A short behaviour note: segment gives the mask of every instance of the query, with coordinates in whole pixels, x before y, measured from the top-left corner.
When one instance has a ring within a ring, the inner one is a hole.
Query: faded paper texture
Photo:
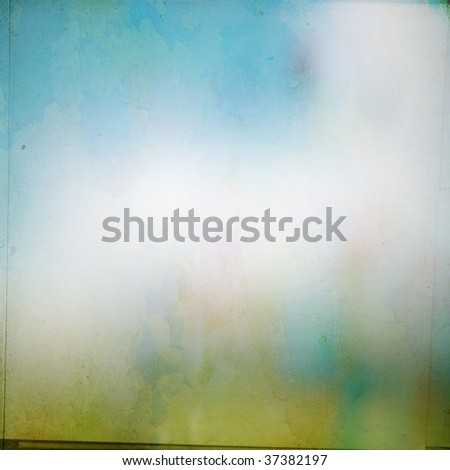
[[[8,107],[9,85],[9,32],[8,28],[9,8],[8,2],[0,2],[0,61],[0,441],[3,441],[4,423],[4,393],[5,341],[6,313],[7,251],[7,203],[8,197],[7,192],[8,170]]]
[[[428,413],[427,446],[434,448],[450,448],[450,299],[449,295],[450,289],[450,157],[450,87],[448,82],[450,75],[450,63],[449,56],[447,52],[446,73],[447,80],[444,107],[444,119],[442,136],[441,163],[439,191],[437,210],[438,217],[437,222],[435,266],[435,277],[433,303],[433,313],[431,343],[429,404]],[[447,48],[449,43],[449,36],[447,36]]]
[[[444,99],[448,19],[440,5],[373,3],[74,1],[16,1],[11,1],[11,110],[6,421],[6,439],[307,448],[422,448],[426,445],[433,296],[445,292],[443,283],[436,288],[435,277],[446,273],[435,266],[437,206],[440,197],[443,117],[449,111]],[[327,205],[345,216],[346,242],[249,243],[102,243],[102,220],[130,208],[135,215],[161,217],[193,208],[203,216],[260,216],[269,206],[278,216],[321,216]],[[433,445],[448,443],[448,422],[433,427]],[[448,353],[445,335],[434,344],[434,361]],[[449,390],[439,389],[444,403]]]

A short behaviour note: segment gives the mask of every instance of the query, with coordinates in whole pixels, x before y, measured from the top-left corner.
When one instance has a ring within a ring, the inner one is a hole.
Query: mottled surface
[[[448,156],[441,142],[448,102],[444,98],[448,19],[440,8],[421,5],[331,3],[308,5],[266,2],[12,1],[11,6],[11,111],[6,415],[5,439],[237,446],[341,448],[420,448],[429,445],[449,445],[449,425],[438,408],[448,405],[448,363],[448,257],[443,189],[448,184]],[[346,215],[347,243],[184,243],[102,243],[102,219],[128,208],[141,217],[169,215],[178,206],[183,212],[193,207],[204,216],[257,215],[269,207],[279,216],[321,215],[327,205]],[[432,407],[428,407],[431,332],[433,360]]]
[[[4,423],[4,394],[5,342],[6,284],[7,230],[7,207],[8,153],[8,101],[9,91],[8,87],[9,79],[9,57],[8,2],[0,2],[0,114],[0,439],[3,439]]]
[[[438,203],[437,210],[435,272],[435,278],[433,302],[433,312],[431,341],[429,405],[428,412],[427,445],[431,447],[445,447],[450,448],[450,294],[450,155],[450,97],[450,87],[448,83],[448,77],[450,77],[450,60],[447,54],[446,73],[447,80],[444,107],[445,111],[442,138],[441,160]],[[450,44],[450,28],[447,34],[447,44]]]

